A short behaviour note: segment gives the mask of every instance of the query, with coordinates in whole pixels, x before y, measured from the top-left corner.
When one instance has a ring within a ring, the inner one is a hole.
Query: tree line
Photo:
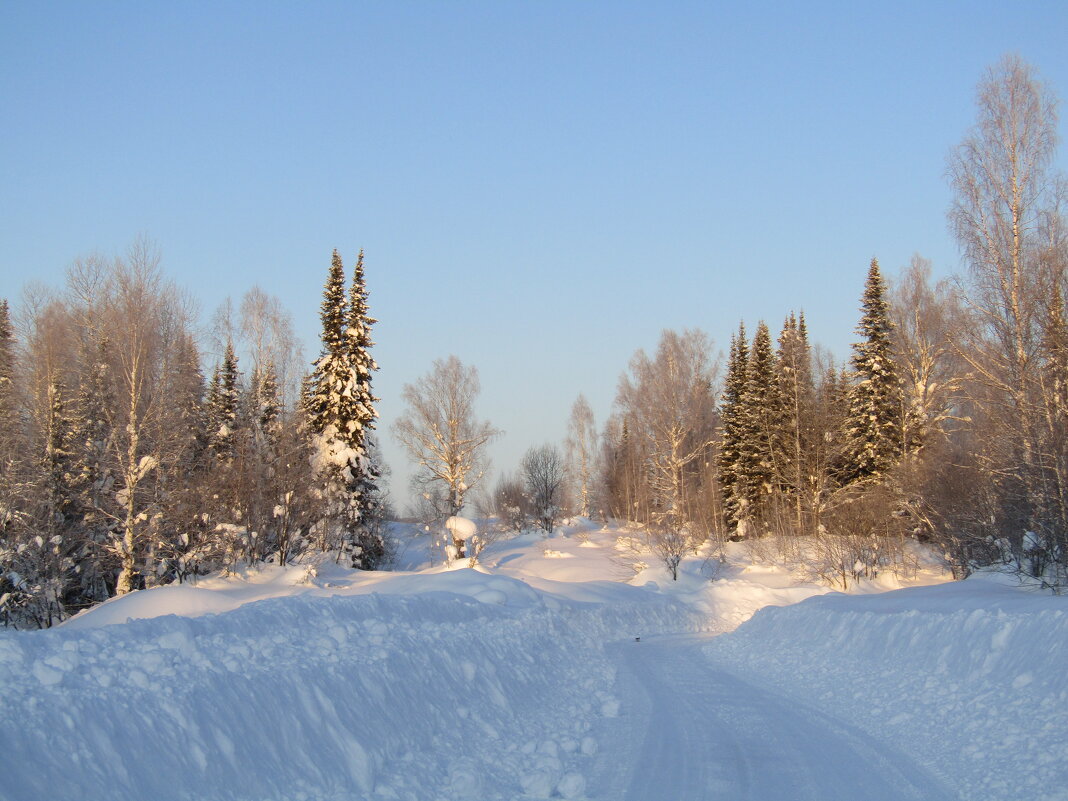
[[[502,433],[476,415],[479,373],[452,356],[406,387],[393,433],[417,468],[413,483],[416,516],[438,527],[474,499],[499,529],[552,528],[566,514],[632,522],[674,576],[683,557],[708,541],[743,540],[755,549],[791,558],[839,585],[904,566],[914,539],[938,546],[958,575],[997,562],[1059,587],[1068,580],[1068,332],[1063,300],[1068,276],[1060,175],[1054,169],[1057,118],[1052,94],[1019,58],[1007,57],[979,84],[977,124],[951,156],[949,173],[955,196],[949,217],[967,263],[967,274],[937,284],[920,257],[890,285],[873,258],[862,295],[858,339],[848,364],[838,364],[809,339],[804,314],[790,311],[775,335],[765,321],[738,325],[724,363],[700,330],[664,331],[655,353],[636,352],[620,381],[614,411],[599,429],[584,397],[575,401],[564,448],[548,443],[530,448],[518,469],[484,492],[486,445]],[[370,570],[388,560],[391,543],[383,526],[390,513],[381,485],[370,312],[361,251],[349,282],[339,254],[333,254],[321,305],[321,354],[305,375],[288,315],[278,301],[255,289],[219,314],[215,328],[220,357],[206,377],[190,302],[163,275],[154,249],[141,240],[122,259],[81,259],[71,267],[62,293],[31,291],[16,315],[0,300],[0,617],[9,626],[44,627],[116,594],[264,561],[283,565],[307,554]],[[450,559],[476,556],[481,545],[453,525],[444,544]]]
[[[1052,93],[1019,58],[1011,55],[989,70],[978,88],[976,125],[952,154],[948,173],[955,197],[948,216],[964,257],[967,273],[935,284],[928,263],[918,256],[890,287],[873,258],[863,292],[857,342],[848,364],[839,365],[809,342],[804,314],[788,313],[776,337],[762,320],[750,336],[743,322],[732,337],[724,371],[706,335],[698,330],[665,331],[654,355],[638,351],[621,379],[613,412],[597,435],[588,403],[580,396],[574,407],[565,449],[568,479],[547,503],[533,449],[516,475],[501,478],[492,495],[496,515],[517,528],[548,509],[638,522],[648,542],[674,573],[683,555],[707,541],[743,540],[801,561],[820,577],[841,584],[903,566],[908,541],[919,540],[939,547],[958,577],[982,565],[1003,564],[1059,588],[1068,580],[1068,331],[1064,303],[1068,258],[1061,205],[1065,183],[1055,168],[1057,115]]]
[[[7,625],[44,628],[113,595],[269,560],[282,566],[305,554],[320,553],[359,568],[374,568],[388,553],[382,525],[387,514],[374,435],[377,414],[372,389],[371,326],[361,252],[348,293],[341,257],[334,251],[321,311],[323,350],[305,378],[289,316],[278,301],[255,288],[245,295],[238,314],[225,305],[215,327],[223,355],[206,378],[190,303],[161,273],[159,256],[148,242],[138,241],[122,259],[80,259],[69,269],[64,292],[32,291],[15,320],[6,301],[0,301],[0,616]],[[247,354],[244,369],[238,360],[238,346]]]

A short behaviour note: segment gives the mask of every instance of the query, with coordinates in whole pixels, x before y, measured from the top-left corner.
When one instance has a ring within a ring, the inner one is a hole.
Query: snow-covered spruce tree
[[[371,386],[371,372],[378,368],[370,354],[370,329],[374,320],[368,316],[361,251],[354,278],[351,301],[346,305],[344,269],[337,250],[333,254],[321,308],[322,352],[305,387],[304,407],[314,442],[313,464],[327,509],[327,519],[321,522],[320,545],[324,550],[350,551],[355,567],[373,568],[382,554],[374,548],[377,533],[367,539],[361,532],[374,515],[377,496],[377,475],[368,458],[366,438],[377,417]]]
[[[222,474],[228,470],[229,462],[220,462],[210,446],[221,427],[218,420],[209,423],[209,412],[199,351],[189,331],[177,339],[173,356],[168,361],[165,376],[166,395],[169,400],[164,428],[171,443],[172,458],[167,461],[158,475],[157,494],[159,506],[167,511],[160,520],[160,540],[157,553],[161,563],[158,569],[162,577],[183,582],[186,578],[214,570],[220,565],[214,557],[221,551],[216,530],[221,502],[230,486]],[[223,381],[221,365],[215,372],[215,402],[219,403]],[[238,433],[231,424],[229,439],[231,443]],[[234,357],[231,368],[236,375],[238,362]]]
[[[372,374],[379,368],[369,350],[374,346],[370,331],[376,320],[369,314],[368,295],[364,271],[364,255],[362,249],[358,253],[349,295],[348,324],[345,332],[353,379],[352,387],[356,427],[353,433],[353,443],[361,452],[361,457],[350,467],[355,494],[350,504],[352,525],[348,544],[353,566],[362,569],[375,569],[383,559],[386,551],[383,530],[385,503],[380,486],[382,468],[374,432],[378,415],[375,405],[378,400],[372,392]]]
[[[815,469],[814,450],[814,423],[813,416],[815,391],[811,367],[811,356],[803,313],[798,319],[792,312],[785,322],[778,341],[777,366],[778,398],[781,409],[781,426],[777,460],[777,483],[793,508],[792,527],[796,535],[806,531],[805,511],[812,506],[813,473]]]
[[[85,607],[105,600],[110,596],[117,565],[107,546],[118,510],[113,491],[114,475],[109,446],[111,435],[108,413],[114,401],[109,377],[108,346],[106,336],[96,340],[88,338],[81,348],[79,385],[73,409],[71,428],[72,477],[71,482],[81,530],[81,553],[76,556],[83,600],[74,606]]]
[[[877,260],[873,258],[869,270],[861,305],[862,315],[856,331],[863,339],[853,345],[852,370],[852,383],[849,394],[849,411],[846,423],[846,438],[848,445],[848,463],[844,472],[846,482],[856,482],[879,478],[900,461],[903,447],[900,422],[901,398],[901,384],[897,374],[891,337],[892,325],[885,285]]]
[[[721,408],[721,442],[718,462],[720,486],[723,498],[724,514],[728,532],[735,532],[743,515],[745,500],[739,480],[739,461],[744,433],[742,426],[748,366],[748,342],[743,321],[737,333],[732,338]]]
[[[781,409],[776,378],[776,360],[768,327],[762,320],[758,325],[748,359],[746,384],[740,424],[742,435],[736,464],[738,489],[744,511],[739,522],[739,528],[744,535],[751,536],[766,528],[772,514],[775,498],[776,457],[781,434]]]
[[[251,380],[250,397],[250,416],[256,439],[262,448],[269,451],[277,441],[281,419],[281,401],[277,376],[273,362],[268,361],[265,365],[254,370]]]
[[[62,599],[74,566],[66,553],[69,543],[69,493],[66,486],[68,452],[66,447],[69,433],[59,381],[55,373],[26,397],[34,396],[31,423],[32,436],[23,442],[28,458],[11,465],[2,500],[6,512],[4,524],[0,529],[0,606],[5,624],[20,628],[46,628],[67,618]]]
[[[209,386],[206,411],[208,428],[208,446],[214,458],[220,463],[224,464],[232,460],[235,454],[240,396],[238,364],[233,342],[228,339],[221,364],[217,365]]]

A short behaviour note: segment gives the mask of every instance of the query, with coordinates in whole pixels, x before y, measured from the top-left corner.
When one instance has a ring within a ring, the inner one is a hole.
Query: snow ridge
[[[715,663],[832,714],[910,754],[969,801],[1035,798],[1068,800],[1068,719],[1063,712],[1068,693],[1063,644],[1068,641],[1068,599],[1033,594],[981,578],[963,582],[903,590],[876,596],[823,595],[786,608],[764,608],[740,628],[713,641],[704,651]]]
[[[0,799],[81,799],[105,794],[112,799],[285,799],[422,798],[431,786],[450,799],[509,799],[525,794],[582,797],[584,768],[598,748],[589,733],[597,718],[616,713],[620,702],[610,694],[614,673],[603,644],[643,630],[681,631],[698,629],[698,615],[673,602],[633,588],[635,603],[588,604],[535,593],[511,578],[483,577],[498,590],[483,595],[489,602],[445,591],[412,595],[302,596],[256,601],[226,613],[192,618],[168,616],[94,628],[61,628],[32,634],[0,633],[0,749],[7,761],[0,787]]]

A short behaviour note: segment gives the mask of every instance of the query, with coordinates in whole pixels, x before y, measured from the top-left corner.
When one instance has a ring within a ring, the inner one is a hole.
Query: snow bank
[[[202,614],[205,600],[187,591],[163,600],[158,590],[134,594],[119,614],[103,608],[74,625],[36,633],[0,633],[0,748],[5,764],[0,780],[1,799],[357,799],[514,799],[526,794],[581,797],[584,771],[598,747],[590,732],[597,720],[620,706],[611,693],[614,674],[602,644],[648,630],[697,629],[698,616],[669,600],[617,584],[611,604],[588,604],[540,592],[514,579],[466,570],[417,576],[374,576],[352,586],[256,601],[241,596],[217,603],[238,605],[223,614]],[[173,602],[193,616],[161,615],[114,625],[116,614],[147,615]]]
[[[848,721],[909,754],[961,793],[961,799],[1068,799],[1068,670],[1068,598],[1034,594],[987,579],[978,579],[867,596],[824,595],[787,608],[765,608],[733,633],[720,636],[705,651],[719,664]]]

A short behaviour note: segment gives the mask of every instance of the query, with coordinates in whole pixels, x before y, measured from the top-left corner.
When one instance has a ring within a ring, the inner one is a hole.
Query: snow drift
[[[598,749],[589,729],[600,716],[615,714],[620,702],[610,694],[613,675],[602,644],[645,630],[696,629],[698,616],[670,601],[637,588],[615,585],[615,604],[588,604],[538,592],[517,580],[465,570],[378,582],[375,586],[405,594],[302,595],[249,602],[223,614],[169,615],[115,624],[106,606],[71,625],[39,633],[0,633],[0,749],[5,761],[0,786],[0,799],[229,799],[366,798],[426,799],[429,787],[440,797],[460,799],[517,798],[525,792],[577,798],[583,791],[582,767]],[[152,614],[152,592],[140,593]]]
[[[734,632],[715,639],[705,650],[720,665],[852,723],[913,757],[960,792],[961,799],[1068,799],[1068,670],[1068,598],[1031,593],[984,577],[966,581],[865,596],[823,595],[786,608],[765,608]]]

